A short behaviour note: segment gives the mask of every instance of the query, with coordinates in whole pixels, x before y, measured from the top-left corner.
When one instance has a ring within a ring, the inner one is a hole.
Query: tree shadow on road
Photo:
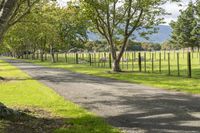
[[[183,133],[183,132],[190,133],[190,132],[195,133],[200,133],[200,97],[191,96],[182,94],[163,94],[147,95],[143,95],[123,96],[119,94],[118,95],[114,95],[110,93],[99,93],[103,100],[107,96],[111,96],[115,97],[115,100],[111,100],[107,101],[107,100],[96,101],[84,103],[87,108],[90,109],[90,107],[94,108],[96,104],[102,104],[106,106],[115,106],[115,105],[123,107],[123,113],[119,114],[114,114],[111,116],[106,117],[106,120],[113,125],[120,128],[128,130],[133,131],[133,129],[137,130],[141,130],[147,133],[155,133],[160,132],[165,133],[169,133],[173,132],[178,133],[178,132]]]

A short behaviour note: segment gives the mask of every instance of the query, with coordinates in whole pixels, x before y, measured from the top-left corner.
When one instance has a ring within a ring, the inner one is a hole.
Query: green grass
[[[64,100],[64,98],[55,93],[53,90],[47,87],[41,83],[33,79],[23,72],[15,67],[5,62],[0,61],[0,75],[8,80],[4,81],[0,81],[0,101],[10,108],[20,107],[21,108],[31,107],[34,108],[39,108],[51,112],[53,115],[58,116],[65,121],[66,124],[70,124],[70,127],[61,127],[54,131],[57,133],[112,133],[116,133],[120,131],[110,126],[102,119],[89,112],[75,104],[69,101]],[[0,129],[5,128],[10,125],[4,125],[0,118]]]
[[[107,68],[99,68],[94,66],[90,66],[87,64],[67,64],[63,61],[61,61],[57,63],[50,63],[50,61],[42,62],[41,62],[37,60],[27,60],[29,61],[37,64],[55,68],[63,68],[74,72],[92,75],[109,78],[111,78],[123,81],[127,81],[133,83],[141,84],[154,87],[167,89],[184,92],[196,94],[200,94],[200,84],[199,80],[198,75],[200,72],[199,66],[197,64],[194,70],[193,71],[196,75],[192,78],[188,78],[185,76],[180,77],[176,76],[175,71],[176,70],[172,71],[172,75],[170,76],[167,75],[167,72],[162,74],[149,72],[147,73],[131,72],[113,73],[109,73],[107,72],[111,69]],[[164,70],[162,71],[167,71],[167,67],[166,67],[162,69]],[[63,58],[59,59],[60,60]]]

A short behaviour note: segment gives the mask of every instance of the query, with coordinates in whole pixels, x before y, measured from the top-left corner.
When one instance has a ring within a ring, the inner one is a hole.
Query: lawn
[[[5,79],[0,81],[0,102],[4,104],[8,107],[19,112],[23,113],[23,115],[15,116],[11,118],[0,118],[0,132],[30,132],[44,132],[67,133],[112,133],[116,133],[120,131],[112,127],[106,123],[103,119],[98,117],[75,104],[71,102],[66,100],[62,97],[57,94],[51,89],[47,87],[41,83],[33,79],[25,73],[13,66],[5,62],[0,60],[0,75]]]
[[[130,67],[129,68],[129,72],[115,73],[109,73],[110,69],[107,67],[101,67],[101,68],[94,65],[94,63],[91,67],[89,64],[81,64],[65,63],[64,59],[60,57],[59,62],[55,63],[50,63],[50,59],[46,61],[42,62],[38,60],[26,60],[34,63],[50,67],[67,69],[68,70],[79,73],[87,74],[92,75],[103,77],[111,78],[123,81],[127,81],[132,83],[141,84],[154,87],[168,89],[178,91],[195,94],[200,94],[200,82],[199,74],[200,72],[198,59],[194,56],[198,54],[194,54],[193,64],[193,78],[187,78],[186,76],[182,76],[178,77],[177,74],[176,69],[175,71],[176,67],[175,65],[176,63],[175,59],[171,64],[171,76],[167,75],[167,65],[163,66],[162,65],[162,69],[163,73],[161,74],[157,72],[156,71],[158,71],[158,68],[156,68],[154,73],[150,72],[151,68],[148,73],[134,71],[136,72],[131,72]],[[184,68],[181,72],[186,71],[185,69],[188,66],[184,66]],[[184,61],[180,60],[181,64],[182,63]],[[165,61],[165,65],[166,63],[168,61]],[[174,66],[174,70],[172,69]]]

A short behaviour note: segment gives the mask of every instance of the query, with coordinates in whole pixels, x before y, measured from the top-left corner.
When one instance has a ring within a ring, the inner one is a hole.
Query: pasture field
[[[178,76],[187,77],[188,75],[188,52],[186,51],[160,51],[158,52],[125,52],[120,63],[121,67],[123,71],[129,71],[151,73],[161,74],[173,76]],[[97,68],[107,68],[107,69],[111,68],[112,62],[111,56],[109,53],[105,52],[99,52],[97,53],[69,53],[65,54],[59,53],[55,54],[56,61],[57,63],[78,64],[82,64],[87,66],[91,66]],[[200,52],[196,51],[190,53],[192,76],[194,78],[199,78],[200,74]],[[49,53],[44,56],[46,60],[47,61],[51,62],[51,57]],[[139,59],[140,58],[141,60],[141,69],[140,71]],[[28,57],[31,58],[31,55]],[[140,53],[140,57],[139,57],[139,53]],[[39,59],[39,55],[38,58],[36,59]]]
[[[28,59],[28,61],[42,65],[50,67],[59,68],[63,68],[75,72],[93,75],[103,77],[107,77],[129,82],[162,88],[191,93],[198,94],[200,93],[200,81],[199,83],[200,77],[200,57],[199,52],[191,52],[191,62],[192,78],[188,78],[188,52],[178,51],[180,52],[174,51],[169,52],[165,51],[161,52],[140,52],[141,58],[141,72],[139,72],[139,67],[138,58],[139,52],[126,52],[123,57],[121,64],[122,69],[124,72],[119,73],[115,73],[111,72],[110,63],[110,58],[109,53],[103,53],[105,52],[97,53],[82,53],[74,54],[76,53],[61,54],[63,53],[57,54],[56,58],[57,62],[55,63],[51,63],[51,57],[48,53],[46,56],[46,60],[42,63],[39,58],[35,60]],[[145,53],[146,55],[146,64],[145,61]],[[178,70],[178,65],[179,67],[179,73]],[[105,59],[105,61],[101,61]]]

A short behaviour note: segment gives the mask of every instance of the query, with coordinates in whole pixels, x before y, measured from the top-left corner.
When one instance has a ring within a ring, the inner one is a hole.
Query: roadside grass
[[[151,73],[144,73],[127,71],[119,73],[115,73],[109,72],[111,70],[108,68],[99,68],[85,64],[67,64],[63,62],[53,63],[46,61],[42,62],[38,60],[26,60],[26,61],[40,65],[41,65],[54,68],[61,68],[69,70],[73,72],[81,73],[91,75],[115,79],[123,81],[127,81],[132,83],[141,84],[154,87],[178,91],[195,94],[200,94],[200,80],[197,75],[193,78],[182,77],[174,76],[168,76],[167,74]],[[196,69],[195,68],[194,72],[198,73],[200,71]]]
[[[112,127],[105,122],[102,118],[98,117],[75,104],[71,102],[66,100],[62,97],[57,94],[51,89],[47,87],[41,83],[33,79],[25,73],[20,70],[14,66],[10,65],[10,64],[0,60],[0,75],[6,80],[0,80],[0,102],[4,104],[8,107],[14,110],[19,110],[27,114],[21,118],[0,118],[0,132],[13,132],[17,131],[28,132],[36,132],[36,128],[38,132],[48,132],[44,129],[52,130],[57,133],[116,133],[121,132],[117,129]],[[61,122],[56,126],[57,122]],[[36,127],[39,125],[40,127]]]

